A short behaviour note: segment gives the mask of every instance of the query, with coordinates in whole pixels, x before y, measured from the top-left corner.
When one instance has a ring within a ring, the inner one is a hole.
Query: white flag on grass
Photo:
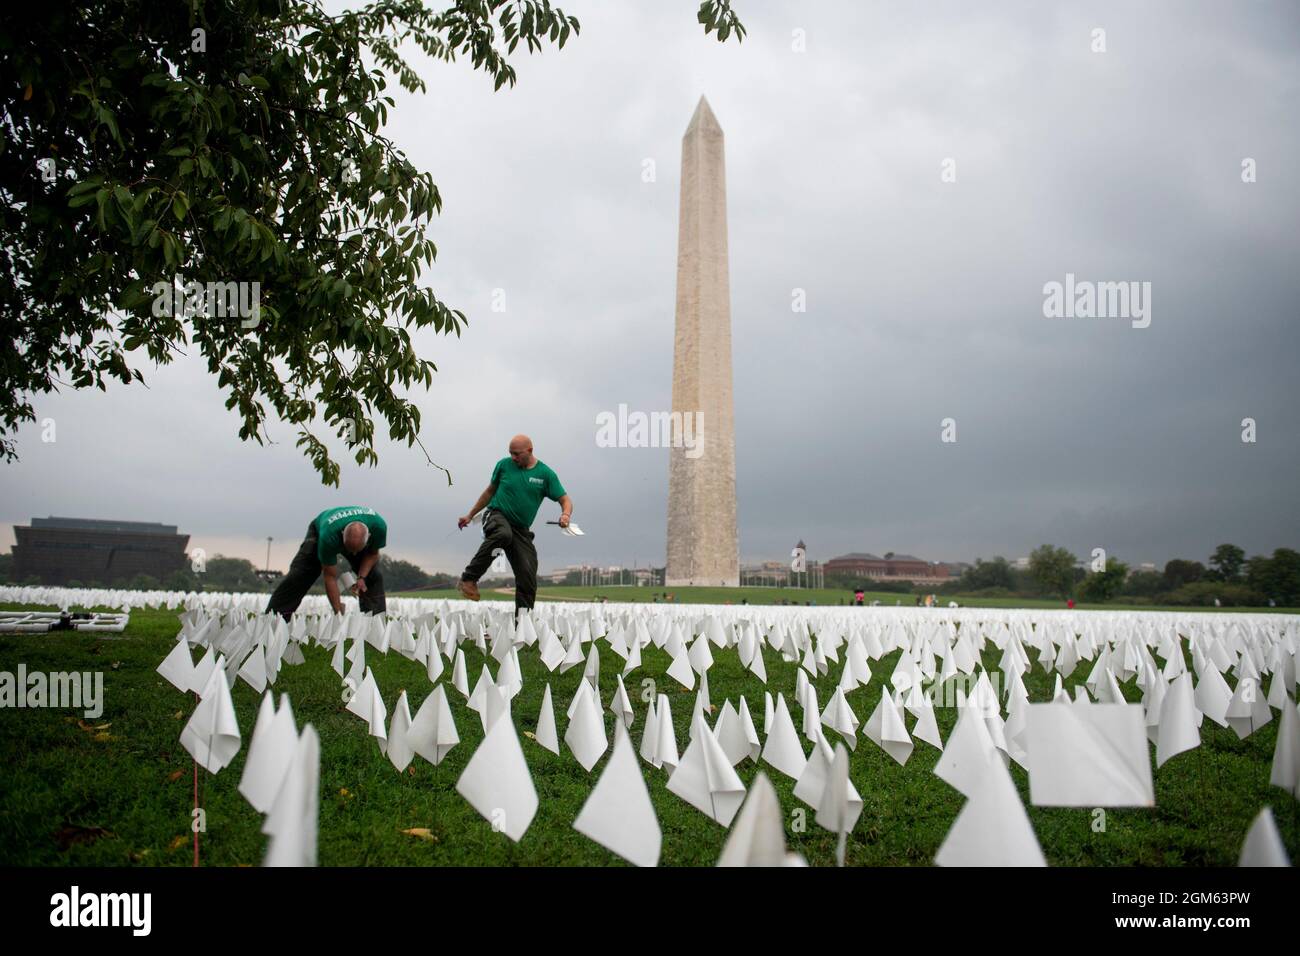
[[[882,688],[880,701],[863,728],[863,733],[902,766],[906,763],[912,752],[914,744],[908,733],[902,716],[886,688]],[[934,722],[933,709],[929,709],[930,723]],[[938,734],[936,725],[934,731],[936,738]]]
[[[563,644],[555,635],[549,626],[544,621],[541,622],[542,630],[539,636],[538,645],[538,652],[541,660],[547,670],[553,672],[565,660],[566,650]]]
[[[470,759],[456,784],[456,789],[476,811],[491,823],[494,830],[503,833],[517,843],[527,830],[536,812],[539,801],[513,724],[508,716],[494,722],[480,745]]]
[[[487,688],[495,685],[495,681],[486,663],[483,664],[479,677],[467,699],[467,705],[470,710],[480,714],[481,718],[485,716],[487,705]]]
[[[589,772],[606,750],[609,744],[601,710],[590,684],[585,679],[579,682],[577,692],[569,710],[570,720],[564,737],[564,741],[583,768]]]
[[[1185,671],[1166,688],[1161,710],[1157,747],[1156,767],[1160,767],[1173,756],[1199,746],[1201,742],[1197,719],[1199,715],[1195,705],[1191,673]]]
[[[214,666],[199,702],[182,732],[180,742],[197,763],[213,774],[227,766],[240,749],[241,737],[223,666]]]
[[[742,728],[749,745],[749,751],[747,755],[751,760],[757,763],[761,757],[762,745],[747,704],[746,698],[742,695],[740,699],[740,719]]]
[[[307,723],[298,739],[293,755],[273,804],[262,827],[262,832],[270,836],[264,866],[317,866],[320,758],[319,738],[313,726]]]
[[[823,734],[818,730],[812,751],[807,758],[804,769],[796,782],[793,792],[795,797],[816,810],[821,801],[829,775],[834,756],[834,752]]]
[[[996,763],[1002,766],[1000,757],[988,733],[986,722],[977,707],[968,705],[961,708],[957,722],[941,755],[934,768],[934,773],[969,798],[973,795],[990,765]]]
[[[559,744],[550,683],[545,688],[542,702],[536,726],[535,739],[537,743],[554,754],[559,755]]]
[[[695,688],[695,672],[692,667],[690,660],[684,646],[682,646],[674,657],[666,673],[688,690]]]
[[[1207,717],[1223,727],[1227,727],[1226,715],[1232,696],[1231,692],[1217,668],[1208,661],[1201,670],[1199,681],[1196,685],[1194,695],[1195,706]]]
[[[269,814],[292,761],[299,739],[287,693],[282,695],[278,709],[273,705],[271,692],[263,695],[238,790],[259,813]]]
[[[617,675],[617,688],[609,709],[623,724],[625,728],[630,729],[634,721],[634,713],[622,679],[622,675]]]
[[[616,721],[614,746],[611,756],[573,825],[576,830],[637,866],[655,866],[658,862],[662,841],[662,835],[648,791],[630,743],[627,731],[621,722]]]
[[[467,675],[467,667],[463,649],[458,648],[455,654],[453,665],[452,686],[467,699],[470,694]]]
[[[1242,740],[1272,720],[1272,712],[1267,701],[1261,691],[1259,679],[1255,677],[1243,677],[1239,681],[1225,713],[1225,718],[1228,724]]]
[[[1265,806],[1256,817],[1247,835],[1241,851],[1238,866],[1243,867],[1287,867],[1291,865],[1285,850],[1281,836],[1270,808]]]
[[[413,751],[436,766],[441,762],[449,751],[460,742],[446,694],[445,685],[440,684],[435,687],[422,704],[406,733],[407,741]]]
[[[778,693],[771,723],[771,728],[761,754],[762,759],[776,770],[797,781],[805,770],[807,759],[782,694]]]
[[[1300,717],[1295,703],[1287,700],[1281,712],[1270,775],[1270,784],[1289,791],[1300,800]]]
[[[346,709],[367,723],[370,735],[379,740],[382,751],[387,737],[387,711],[371,670],[368,666],[360,685],[353,694],[346,705]]]
[[[259,694],[266,690],[268,679],[265,654],[263,648],[255,645],[237,672],[238,677],[243,679]]]
[[[395,704],[386,739],[379,744],[399,773],[405,770],[414,756],[414,751],[408,738],[408,733],[412,723],[406,691],[402,690]]]
[[[690,744],[667,782],[667,789],[680,797],[723,826],[729,826],[744,799],[745,788],[703,717],[696,716]]]
[[[679,762],[679,756],[669,701],[667,694],[659,694],[657,701],[650,701],[640,752],[642,758],[657,768],[664,768],[671,774]]]
[[[718,867],[766,867],[806,865],[801,856],[787,851],[782,810],[775,789],[765,773],[760,770],[754,780],[717,863]]]
[[[844,866],[847,834],[852,830],[860,816],[864,803],[848,777],[849,753],[842,744],[837,744],[825,786],[817,807],[815,820],[820,825],[838,835],[836,856],[838,866]]]
[[[716,738],[733,766],[749,755],[750,744],[738,713],[728,700],[725,700],[714,728]]]
[[[1027,746],[1031,801],[1038,806],[1103,807],[1155,806],[1150,760],[1142,707],[1137,704],[1097,704],[1087,707],[1050,703],[1028,705]]]
[[[1046,862],[1025,810],[1009,773],[999,760],[991,760],[971,789],[971,795],[952,825],[935,857],[935,865],[980,867],[999,866],[1046,866]]]
[[[835,731],[842,737],[850,750],[856,749],[856,732],[860,722],[845,698],[843,687],[838,685],[820,716],[821,723]]]
[[[194,688],[195,669],[186,640],[182,639],[177,641],[171,652],[166,656],[157,668],[157,672],[178,689],[184,692],[199,689]]]
[[[213,671],[217,667],[216,656],[212,648],[208,647],[206,651],[197,664],[194,665],[192,677],[193,681],[189,688],[201,697],[208,686],[210,677]]]

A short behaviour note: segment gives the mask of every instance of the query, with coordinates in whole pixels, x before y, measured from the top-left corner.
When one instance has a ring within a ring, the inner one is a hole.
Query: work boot
[[[480,600],[479,590],[475,582],[464,580],[460,580],[457,586],[457,590],[466,598],[473,601]]]

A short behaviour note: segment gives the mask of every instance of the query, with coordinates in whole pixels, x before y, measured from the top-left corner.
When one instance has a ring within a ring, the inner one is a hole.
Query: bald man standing
[[[487,570],[497,549],[503,550],[515,576],[515,609],[534,606],[537,583],[537,555],[530,528],[544,498],[556,501],[561,505],[560,527],[567,527],[572,513],[572,502],[554,471],[534,456],[532,442],[528,436],[520,434],[510,440],[509,455],[495,464],[490,483],[467,514],[458,520],[458,528],[465,528],[478,512],[487,509],[484,516],[484,541],[462,575],[457,589],[470,600],[480,600],[477,582]]]

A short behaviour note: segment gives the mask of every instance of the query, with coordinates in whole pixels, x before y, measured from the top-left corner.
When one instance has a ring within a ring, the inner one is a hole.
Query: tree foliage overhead
[[[442,204],[437,185],[380,132],[395,101],[385,93],[389,76],[414,93],[426,89],[407,57],[414,48],[441,60],[467,60],[500,87],[517,81],[509,54],[566,44],[580,24],[547,0],[459,0],[437,11],[416,0],[379,0],[333,16],[312,0],[194,0],[189,4],[146,0],[48,0],[37,14],[12,4],[0,11],[0,93],[5,127],[0,159],[0,457],[15,460],[14,430],[35,417],[31,397],[67,386],[82,388],[145,380],[141,368],[196,350],[241,418],[240,438],[265,442],[272,417],[297,428],[297,442],[327,483],[338,484],[339,467],[313,426],[323,421],[359,463],[376,464],[374,421],[381,418],[392,440],[419,443],[420,411],[401,391],[430,385],[436,365],[412,346],[414,329],[459,335],[467,318],[417,281],[438,250],[426,231]],[[211,300],[193,316],[160,303],[161,290],[175,283],[258,283],[256,315],[214,316]],[[744,36],[728,1],[699,8],[706,31]]]

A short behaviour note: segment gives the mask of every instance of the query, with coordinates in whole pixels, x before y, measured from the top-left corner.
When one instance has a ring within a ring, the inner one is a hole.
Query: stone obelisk
[[[724,134],[705,98],[701,98],[683,138],[682,151],[672,406],[674,423],[681,415],[681,441],[674,440],[670,449],[666,586],[739,586],[739,570],[735,488],[734,430],[724,147]]]

